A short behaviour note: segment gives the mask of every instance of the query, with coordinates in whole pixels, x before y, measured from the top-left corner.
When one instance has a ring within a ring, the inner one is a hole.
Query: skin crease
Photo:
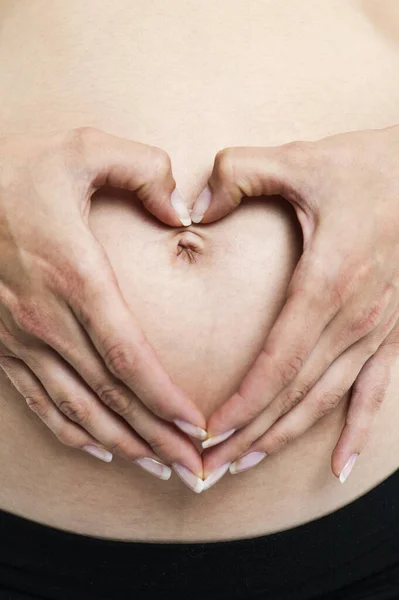
[[[344,130],[386,126],[399,121],[398,55],[392,40],[381,34],[378,22],[359,2],[330,1],[292,2],[254,2],[245,11],[240,2],[220,2],[211,9],[196,2],[172,2],[166,14],[162,3],[103,2],[95,12],[77,2],[49,5],[43,1],[5,5],[0,17],[0,52],[9,58],[0,65],[0,103],[4,133],[43,132],[90,124],[129,138],[160,146],[169,152],[179,188],[191,206],[209,176],[216,151],[231,145],[275,145],[295,139],[314,139]],[[108,465],[61,445],[28,409],[5,377],[0,378],[0,507],[58,527],[116,539],[205,540],[252,536],[292,526],[336,509],[377,484],[396,469],[399,444],[396,425],[399,414],[396,371],[370,440],[344,487],[330,473],[330,455],[344,421],[345,403],[290,446],[246,474],[226,477],[212,489],[197,497],[175,477],[163,483],[118,458]],[[266,203],[249,202],[225,220],[210,226],[170,229],[142,212],[124,195],[96,195],[89,225],[107,251],[124,294],[172,378],[187,391],[207,417],[234,391],[257,353],[282,304],[289,279],[300,253],[300,236],[289,209],[278,198]]]
[[[397,344],[399,336],[397,287],[398,237],[399,125],[381,129],[342,133],[313,142],[297,142],[273,148],[230,148],[218,153],[209,183],[212,193],[212,201],[202,223],[210,223],[230,212],[241,195],[280,194],[294,205],[303,233],[303,253],[289,284],[287,301],[267,338],[263,349],[235,394],[210,417],[207,427],[209,438],[203,447],[224,441],[205,454],[204,475],[248,452],[239,463],[259,459],[259,450],[270,456],[308,430],[312,424],[334,408],[352,385],[351,398],[345,426],[332,455],[332,471],[341,481],[351,459],[362,453],[385,394],[391,370],[398,363]],[[233,462],[229,468],[235,472],[238,463]],[[198,211],[196,202],[191,217]]]

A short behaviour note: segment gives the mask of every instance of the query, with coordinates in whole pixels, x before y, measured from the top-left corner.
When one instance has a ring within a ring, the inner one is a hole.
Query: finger
[[[371,331],[341,354],[325,372],[323,376],[313,386],[307,385],[308,393],[297,405],[297,409],[291,409],[283,403],[279,403],[278,399],[268,407],[258,421],[257,430],[262,430],[261,421],[265,430],[270,430],[270,437],[273,432],[276,437],[276,444],[268,448],[269,453],[278,450],[292,439],[300,435],[336,406],[340,400],[353,384],[360,371],[367,369],[367,364],[373,364],[373,356],[376,352],[380,353],[382,348],[394,335],[398,314],[398,308],[394,294],[388,294],[384,306],[385,313],[382,309],[380,302],[378,310],[373,305],[366,315],[362,314],[353,319],[351,331],[359,332],[359,321]],[[358,441],[357,448],[362,448],[361,439],[366,439],[370,431],[371,422],[368,418],[367,427],[363,427],[360,419],[356,430],[356,424],[352,422],[352,432],[357,434]],[[341,456],[337,463],[341,472],[344,467]],[[376,392],[378,398],[382,395],[382,383]],[[289,423],[293,422],[293,438],[289,430]],[[368,415],[371,407],[363,405],[365,411]],[[382,323],[376,324],[383,311]],[[352,457],[346,452],[346,463]],[[387,386],[387,382],[381,375],[380,379]],[[322,354],[325,349],[319,349],[317,353]],[[280,419],[282,414],[287,414],[286,418]],[[298,385],[294,382],[294,389],[298,389]],[[308,361],[312,361],[313,352]],[[296,425],[293,419],[298,419]],[[283,404],[284,411],[280,411]],[[281,443],[277,437],[281,436]],[[370,325],[370,314],[372,323]]]
[[[361,371],[352,390],[349,408],[346,418],[346,422],[337,444],[333,452],[331,464],[333,473],[339,478],[342,483],[347,479],[353,467],[356,458],[362,451],[367,443],[375,420],[382,406],[390,383],[392,370],[397,362],[399,354],[399,328],[395,328],[373,356],[366,362]]]
[[[70,295],[69,303],[75,315],[86,330],[108,369],[117,379],[121,381],[155,414],[166,420],[175,422],[182,421],[186,424],[191,435],[204,440],[206,422],[204,416],[191,399],[173,382],[161,365],[156,354],[140,328],[126,303],[107,259],[104,257],[89,269],[93,273],[103,273],[102,277],[87,277],[80,270],[80,285],[75,295]],[[106,384],[105,392],[109,387],[109,383],[104,381],[104,365],[95,359],[95,355],[91,351],[90,360],[86,360],[85,348],[81,342],[78,356],[75,352],[72,363],[85,380],[97,387],[96,392],[103,398],[104,392],[95,381]],[[71,347],[68,352],[73,353],[75,349]],[[85,361],[80,360],[85,355]]]
[[[74,377],[74,373],[59,360],[59,355],[71,359],[69,349],[76,353],[77,371],[81,368],[81,355],[90,357],[93,352],[90,342],[70,312],[68,321],[65,317],[69,313],[62,310],[57,317],[58,305],[52,302],[51,314],[57,316],[56,322],[68,332],[60,336],[56,327],[52,327],[51,319],[46,321],[46,330],[38,330],[43,319],[37,319],[37,307],[26,307],[14,315],[15,322],[22,327],[19,334],[15,330],[11,349],[14,355],[24,361],[43,384],[47,392],[69,417],[90,430],[101,438],[105,435],[97,429],[106,425],[100,420],[108,413],[96,409],[94,400]],[[97,392],[103,401],[112,411],[117,413],[143,438],[147,441],[160,458],[170,463],[175,462],[182,465],[194,473],[202,473],[202,464],[199,454],[188,438],[169,424],[155,417],[140,403],[135,395],[119,381],[109,374],[98,356],[100,381],[106,381],[106,386]],[[123,439],[118,442],[106,440],[110,447],[116,450],[128,452],[129,448],[125,449],[123,443],[127,441]],[[80,350],[78,342],[71,346],[65,341],[71,339],[78,340],[90,345]],[[34,335],[49,342],[49,346],[34,339]],[[72,395],[71,390],[75,390],[76,397]],[[51,345],[59,352],[53,352]],[[13,336],[9,335],[9,344]],[[61,385],[66,386],[60,390]]]
[[[68,420],[77,424],[82,429],[115,453],[125,458],[129,458],[134,451],[138,437],[130,428],[105,406],[98,399],[84,384],[65,362],[59,360],[55,352],[44,346],[43,347],[22,355],[24,362],[29,368],[29,372],[41,385],[45,394]]]
[[[91,240],[85,245],[82,240],[81,248],[87,248],[80,262],[71,265],[71,259],[65,259],[62,275],[52,274],[51,289],[47,291],[45,308],[35,300],[25,301],[14,308],[12,317],[18,328],[14,336],[26,334],[43,341],[51,347],[69,363],[105,404],[121,415],[129,410],[131,403],[131,390],[155,414],[169,421],[176,421],[178,426],[195,437],[202,439],[207,435],[203,429],[206,424],[204,416],[186,394],[173,383],[162,367],[156,354],[139,328],[122,295],[112,268],[104,251],[94,246]],[[24,339],[16,352],[23,352],[29,345],[29,339]]]
[[[118,417],[98,400],[65,362],[61,361],[51,349],[38,348],[20,356],[40,381],[47,394],[62,413],[113,452],[128,460],[136,454],[138,435],[152,448],[154,455],[169,464],[176,462],[196,473],[202,474],[202,463],[198,453],[189,439],[174,427],[154,416],[127,390],[130,395],[130,406],[123,415],[125,422],[121,421]]]
[[[281,409],[280,416],[299,403],[332,362],[344,351],[360,339],[364,339],[374,330],[382,325],[382,338],[377,336],[380,343],[392,328],[397,308],[394,286],[388,285],[378,298],[363,297],[355,302],[350,302],[341,309],[337,297],[335,283],[328,278],[323,284],[314,264],[324,260],[312,261],[303,257],[294,274],[290,286],[294,291],[289,298],[270,333],[263,351],[242,383],[237,393],[212,416],[208,424],[208,436],[215,437],[221,433],[242,427],[255,418],[274,400],[280,403]]]
[[[162,480],[168,480],[171,475],[171,469],[162,463],[147,444],[136,435],[125,448],[123,443],[110,447],[112,453],[108,450],[96,439],[90,436],[86,431],[66,417],[54,404],[37,378],[20,360],[12,358],[1,359],[1,367],[15,387],[25,399],[29,408],[33,411],[54,434],[62,444],[77,449],[82,450],[105,462],[110,462],[115,454],[127,457],[144,470]]]
[[[326,298],[319,293],[320,283],[309,276],[308,288],[293,292],[289,297],[268,337],[264,348],[240,386],[239,390],[210,417],[207,430],[210,438],[216,438],[210,442],[203,442],[204,447],[210,446],[220,434],[243,427],[256,418],[272,401],[279,393],[291,383],[301,370],[304,363],[336,309]],[[296,274],[294,274],[293,283],[295,287]]]
[[[363,350],[359,348],[356,357],[352,347],[337,360],[317,383],[305,399],[297,406],[279,420],[262,436],[256,440],[246,453],[263,452],[267,455],[277,453],[290,443],[302,435],[320,420],[325,417],[337,407],[352,386],[365,361],[365,355]],[[237,472],[241,471],[240,460],[231,468]],[[369,436],[369,430],[362,430],[363,441]]]
[[[227,148],[217,153],[212,172],[207,185],[194,204],[191,216],[194,223],[204,222],[209,223],[222,218],[235,209],[240,203],[243,197],[253,197],[265,195],[281,195],[289,201],[295,202],[295,197],[305,195],[305,169],[311,164],[313,173],[315,166],[311,142],[297,142],[276,147],[243,147]]]
[[[359,341],[340,356],[323,375],[300,403],[281,418],[269,408],[249,425],[238,432],[219,447],[213,448],[211,453],[207,454],[204,464],[204,471],[206,476],[227,462],[234,462],[231,471],[239,472],[255,465],[251,461],[280,451],[291,442],[299,437],[320,420],[336,408],[350,388],[364,365],[375,352],[381,342],[382,335],[386,335],[386,330],[382,328],[378,333],[374,332],[364,339]],[[245,458],[240,462],[241,457]]]
[[[355,343],[367,336],[370,343],[377,348],[381,341],[390,331],[396,318],[396,299],[391,289],[387,289],[380,299],[363,299],[363,306],[351,304],[340,311],[336,317],[326,327],[304,364],[298,375],[287,388],[282,391],[269,405],[265,410],[264,415],[268,414],[270,418],[268,428],[281,417],[302,401],[304,397],[333,362],[346,350]],[[369,336],[378,326],[377,336]]]
[[[149,212],[165,223],[172,226],[190,225],[191,221],[189,213],[184,201],[176,187],[175,181],[173,177],[170,157],[165,151],[157,147],[147,145],[114,136],[97,129],[88,127],[74,130],[74,135],[78,137],[79,147],[84,156],[85,162],[91,174],[92,185],[96,188],[106,185],[135,192],[138,198]]]
[[[56,408],[39,381],[29,368],[24,365],[19,359],[9,357],[5,358],[2,357],[0,365],[5,373],[19,393],[23,396],[26,401],[28,406],[46,425],[64,445],[79,449],[83,449],[85,445],[99,445],[97,440],[75,424],[71,422]],[[108,463],[112,458],[111,453],[104,453],[104,458]]]

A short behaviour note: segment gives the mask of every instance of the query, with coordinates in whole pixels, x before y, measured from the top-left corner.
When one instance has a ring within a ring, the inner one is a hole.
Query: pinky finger
[[[40,382],[31,370],[22,363],[19,359],[7,357],[1,359],[1,367],[14,386],[25,399],[29,408],[36,414],[55,435],[62,444],[70,447],[83,450],[96,457],[106,462],[110,462],[113,457],[112,453],[98,445],[98,441],[91,437],[87,432],[64,416],[54,404],[47,394]]]
[[[353,388],[345,424],[337,444],[332,454],[331,469],[343,484],[351,472],[358,456],[366,445],[369,438],[373,422],[379,412],[385,397],[390,381],[391,371],[399,355],[399,348],[395,340],[399,341],[399,329],[395,328],[378,350],[366,363],[359,374]]]
[[[0,366],[17,390],[25,399],[29,407],[55,435],[63,445],[82,450],[105,462],[111,462],[113,454],[101,446],[97,440],[91,436],[81,427],[69,419],[57,408],[36,376],[21,360],[3,355],[0,361]],[[131,452],[131,457],[137,466],[159,479],[168,481],[172,472],[170,468],[159,460],[150,447],[137,435],[134,448]],[[121,453],[118,445],[116,443],[117,453]]]

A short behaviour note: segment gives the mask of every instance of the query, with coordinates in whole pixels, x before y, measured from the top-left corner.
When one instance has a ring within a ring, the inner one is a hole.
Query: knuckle
[[[234,148],[224,148],[217,153],[215,157],[214,165],[214,169],[219,179],[224,180],[234,180],[234,174],[235,152]]]
[[[346,391],[342,389],[337,389],[324,393],[317,403],[316,414],[318,418],[321,418],[329,413],[338,406],[343,396],[345,395]]]
[[[375,303],[365,311],[359,316],[353,320],[351,327],[352,333],[358,336],[362,337],[371,331],[375,329],[380,322],[382,317],[383,307],[382,303]]]
[[[157,179],[163,180],[168,176],[172,169],[170,156],[166,151],[158,147],[153,146],[152,149],[152,163],[154,170],[155,175]]]
[[[12,315],[16,325],[22,330],[31,335],[42,339],[46,332],[46,320],[44,317],[43,312],[36,302],[32,301],[20,303],[16,306],[12,312]]]
[[[25,398],[28,407],[31,410],[43,420],[47,419],[48,409],[48,404],[45,399],[36,395],[26,395]]]
[[[294,355],[284,362],[280,362],[276,364],[276,368],[279,374],[281,382],[286,388],[298,374],[303,366],[303,359],[298,355]]]
[[[90,412],[87,406],[82,402],[75,399],[67,399],[63,398],[63,399],[56,403],[58,407],[64,415],[68,417],[70,420],[82,425],[88,423],[90,416]]]
[[[79,313],[79,318],[85,319],[91,323],[95,322],[90,305],[100,298],[103,299],[109,294],[109,289],[117,283],[116,277],[104,253],[96,248],[91,248],[85,243],[81,248],[82,260],[70,259],[68,264],[63,265],[63,281],[56,285],[56,289],[60,291],[73,305]]]
[[[387,389],[389,384],[378,384],[380,385],[375,385],[371,391],[371,395],[370,399],[372,407],[377,413],[381,410],[386,394]]]
[[[138,370],[138,354],[133,352],[132,348],[125,343],[121,342],[115,342],[109,346],[105,353],[104,360],[107,367],[113,375],[114,374],[118,379],[124,380],[134,378]]]
[[[129,416],[134,418],[134,410],[132,401],[128,397],[126,391],[117,385],[107,384],[102,384],[95,390],[98,396],[109,409],[123,417]]]
[[[309,391],[309,385],[304,384],[300,387],[296,387],[287,391],[287,393],[285,394],[281,404],[282,414],[287,412],[301,402]]]
[[[271,434],[271,445],[274,450],[280,449],[288,445],[293,438],[293,434],[289,431],[285,430],[277,431]]]

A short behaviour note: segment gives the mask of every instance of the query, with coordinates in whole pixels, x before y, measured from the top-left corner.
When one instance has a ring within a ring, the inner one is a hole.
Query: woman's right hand
[[[86,450],[109,462],[113,452],[129,460],[144,459],[137,463],[166,480],[172,472],[156,460],[177,463],[202,478],[202,460],[194,445],[174,424],[193,436],[204,440],[205,418],[186,394],[171,381],[126,304],[105,251],[87,227],[91,196],[97,189],[106,185],[135,192],[148,211],[169,226],[189,225],[189,214],[175,186],[168,155],[158,148],[118,138],[93,128],[83,128],[49,136],[11,136],[0,139],[0,365],[30,407],[65,445]]]

